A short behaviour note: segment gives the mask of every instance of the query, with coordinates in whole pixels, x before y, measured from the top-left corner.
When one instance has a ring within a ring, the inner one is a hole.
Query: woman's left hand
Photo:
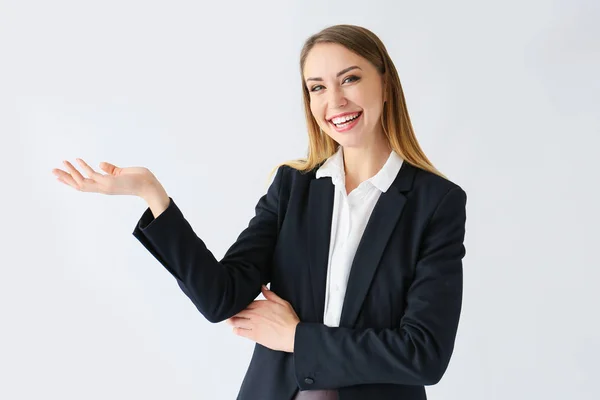
[[[233,326],[233,330],[237,335],[245,337],[273,350],[284,351],[293,353],[294,347],[294,339],[296,326],[300,321],[291,304],[268,289],[263,285],[261,290],[266,300],[255,300],[248,307],[232,317],[226,320],[228,324]]]

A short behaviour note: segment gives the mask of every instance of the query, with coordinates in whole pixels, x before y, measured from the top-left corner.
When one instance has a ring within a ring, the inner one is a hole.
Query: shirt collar
[[[316,175],[317,179],[324,177],[331,177],[332,181],[335,185],[345,182],[345,175],[343,161],[343,157],[342,146],[339,146],[337,151],[325,161],[321,167],[317,170]]]
[[[381,191],[386,192],[394,181],[403,163],[403,159],[393,150],[392,150],[384,166],[372,177],[366,180]],[[324,177],[331,177],[332,181],[334,185],[345,185],[345,176],[343,158],[342,146],[339,146],[337,151],[325,161],[321,167],[317,170],[316,175],[317,179]]]

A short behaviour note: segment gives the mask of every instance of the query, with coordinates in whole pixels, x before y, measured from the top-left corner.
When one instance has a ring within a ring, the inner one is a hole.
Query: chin
[[[340,145],[345,148],[357,148],[364,147],[365,143],[364,137],[360,134],[344,135],[337,134],[331,138]]]
[[[363,147],[361,143],[357,143],[353,141],[337,141],[339,145],[346,149],[355,148],[359,148]]]

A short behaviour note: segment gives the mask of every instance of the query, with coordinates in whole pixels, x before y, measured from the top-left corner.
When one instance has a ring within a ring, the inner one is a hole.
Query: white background
[[[185,1],[0,1],[0,160],[1,164],[0,399],[235,399],[255,343],[233,334],[229,325],[208,323],[178,287],[175,280],[130,233],[147,206],[141,198],[80,193],[56,181],[50,170],[80,156],[96,169],[101,161],[151,168],[214,254],[221,257],[253,215],[254,206],[268,185],[268,173],[276,163],[305,155],[307,144],[298,60],[304,39],[330,24],[349,23],[367,26],[383,40],[398,69],[418,139],[433,164],[468,193],[464,304],[454,355],[442,382],[427,389],[429,399],[599,399],[600,390],[592,381],[599,373],[599,221],[598,169],[600,84],[600,7],[597,1],[326,1],[321,0],[209,2]]]

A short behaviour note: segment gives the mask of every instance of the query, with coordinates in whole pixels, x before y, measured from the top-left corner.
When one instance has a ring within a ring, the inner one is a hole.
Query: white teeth
[[[334,118],[332,120],[333,123],[337,125],[342,124],[350,120],[354,119],[359,116],[360,113],[356,113],[354,114],[350,114],[342,117]]]

